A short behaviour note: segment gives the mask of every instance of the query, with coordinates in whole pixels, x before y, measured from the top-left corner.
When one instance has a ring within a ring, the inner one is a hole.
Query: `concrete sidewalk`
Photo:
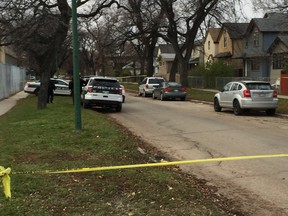
[[[0,101],[0,116],[4,115],[6,113],[16,105],[18,100],[25,98],[28,96],[28,93],[26,93],[23,91],[22,91],[6,99]]]

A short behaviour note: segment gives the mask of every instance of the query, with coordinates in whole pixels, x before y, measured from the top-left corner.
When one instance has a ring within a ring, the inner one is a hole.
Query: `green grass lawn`
[[[48,108],[43,110],[36,110],[36,96],[30,96],[20,101],[16,107],[6,114],[0,117],[0,145],[1,151],[0,166],[12,167],[11,182],[12,200],[6,200],[4,194],[0,197],[1,215],[81,215],[190,215],[228,215],[231,210],[228,202],[223,199],[213,197],[203,181],[198,181],[192,177],[181,173],[177,167],[158,167],[78,173],[52,174],[40,174],[46,170],[61,170],[79,168],[148,163],[150,156],[155,150],[125,130],[110,119],[107,114],[93,110],[82,109],[82,131],[74,132],[74,108],[69,97],[56,96],[53,104],[48,104]],[[143,155],[137,150],[139,146],[148,153]]]

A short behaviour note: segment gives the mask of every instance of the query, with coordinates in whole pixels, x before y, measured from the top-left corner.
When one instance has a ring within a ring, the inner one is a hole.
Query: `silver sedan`
[[[229,83],[225,85],[221,92],[215,94],[214,99],[214,108],[215,112],[220,112],[222,108],[232,108],[235,115],[241,115],[245,111],[249,111],[250,109],[265,110],[268,115],[274,115],[278,104],[277,91],[273,90],[269,82],[255,81],[234,81]]]

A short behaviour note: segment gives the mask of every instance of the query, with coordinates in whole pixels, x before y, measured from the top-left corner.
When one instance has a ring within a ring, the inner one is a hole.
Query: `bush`
[[[215,88],[215,78],[218,77],[232,77],[233,75],[233,69],[231,65],[229,65],[222,61],[214,61],[216,62],[205,64],[199,64],[191,73],[192,76],[203,76],[205,81],[204,83],[204,87],[207,88]]]

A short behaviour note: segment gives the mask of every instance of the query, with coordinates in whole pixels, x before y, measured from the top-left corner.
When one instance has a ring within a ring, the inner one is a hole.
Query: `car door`
[[[147,78],[145,78],[141,81],[143,82],[140,82],[139,88],[139,92],[143,93],[144,92],[144,88],[146,84],[147,80]]]
[[[160,98],[160,95],[163,88],[163,85],[166,83],[161,82],[163,83],[161,83],[157,86],[154,87],[155,97]]]
[[[220,105],[224,107],[231,107],[229,100],[230,96],[230,89],[233,83],[231,82],[227,84],[223,87],[223,88],[220,94],[219,95],[220,99],[219,100]]]
[[[226,95],[227,97],[227,106],[232,107],[233,107],[233,101],[237,94],[239,94],[238,85],[240,85],[236,82],[234,83],[232,83],[232,84],[229,91],[228,91]]]
[[[55,88],[54,94],[63,95],[70,95],[71,93],[69,88],[69,84],[61,80],[54,80]]]

